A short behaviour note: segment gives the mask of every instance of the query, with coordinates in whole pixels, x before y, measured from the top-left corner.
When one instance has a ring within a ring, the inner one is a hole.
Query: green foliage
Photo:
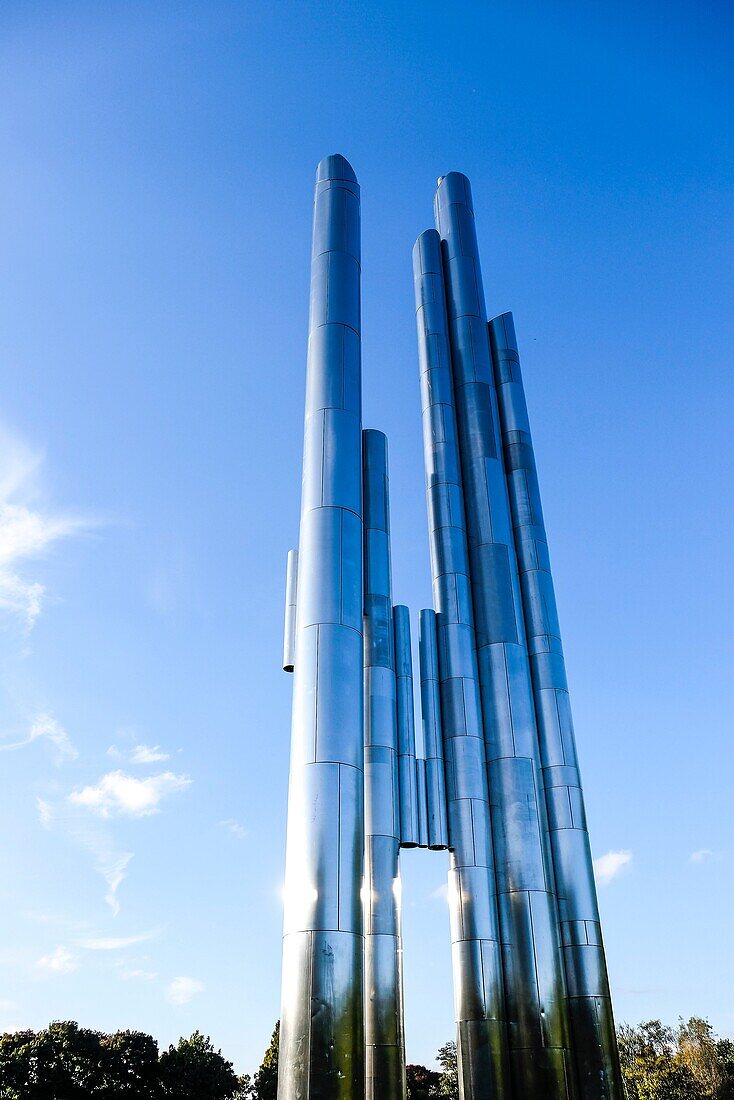
[[[159,1055],[156,1041],[142,1032],[124,1031],[109,1035],[68,1022],[54,1022],[41,1032],[25,1031],[0,1035],[0,1100],[170,1100],[277,1100],[279,1023],[275,1027],[258,1073],[237,1077],[231,1065],[198,1030]],[[693,1016],[673,1029],[656,1020],[618,1028],[618,1043],[627,1100],[734,1100],[734,1041],[717,1037],[707,1019]],[[440,1073],[412,1063],[407,1068],[407,1100],[459,1100],[456,1043],[448,1042],[437,1051]]]
[[[160,1073],[163,1095],[174,1100],[230,1100],[239,1085],[231,1063],[225,1060],[220,1051],[215,1051],[209,1038],[197,1031],[188,1039],[181,1038],[176,1048],[172,1046],[159,1057]]]
[[[446,1100],[459,1100],[458,1061],[456,1044],[453,1040],[440,1047],[437,1053],[437,1061],[442,1071],[439,1086],[438,1096]]]
[[[432,1100],[440,1095],[438,1091],[440,1080],[440,1074],[421,1065],[415,1064],[410,1064],[406,1066],[407,1089],[407,1100]]]
[[[279,1021],[277,1021],[273,1032],[269,1046],[265,1053],[261,1066],[254,1078],[252,1093],[253,1100],[277,1100],[279,1044]]]
[[[623,1076],[628,1100],[734,1100],[734,1045],[728,1040],[718,1040],[709,1022],[703,1018],[691,1017],[687,1022],[680,1020],[677,1029],[667,1027],[658,1020],[651,1020],[634,1027],[623,1025],[618,1030],[618,1042]]]
[[[717,1057],[721,1074],[721,1083],[719,1087],[719,1100],[734,1100],[734,1041],[727,1039],[716,1040]]]
[[[5,1100],[83,1100],[90,1096],[104,1100],[127,1096],[142,1100],[156,1100],[161,1095],[158,1086],[158,1046],[151,1037],[137,1032],[122,1032],[112,1036],[81,1027],[73,1022],[55,1022],[39,1033],[28,1031],[0,1036],[0,1096]]]
[[[239,1083],[230,1063],[198,1031],[159,1056],[156,1040],[140,1032],[125,1031],[110,1035],[79,1027],[75,1022],[54,1022],[38,1033],[30,1031],[0,1035],[0,1099],[7,1100],[113,1100],[128,1097],[132,1100],[232,1100]]]

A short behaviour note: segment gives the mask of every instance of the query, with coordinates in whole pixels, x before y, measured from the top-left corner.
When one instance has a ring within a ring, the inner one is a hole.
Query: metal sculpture
[[[361,429],[359,186],[349,163],[337,154],[319,163],[315,197],[300,546],[288,556],[283,668],[295,673],[286,869],[279,1100],[403,1100],[406,1086],[400,912],[400,847],[449,850],[449,894],[461,1100],[623,1100],[607,974],[542,511],[512,317],[506,313],[487,323],[469,181],[457,172],[439,178],[435,204],[436,228],[420,235],[413,251],[414,280],[434,608],[420,611],[419,660],[423,756],[416,749],[410,613],[392,602],[387,442],[381,432]]]

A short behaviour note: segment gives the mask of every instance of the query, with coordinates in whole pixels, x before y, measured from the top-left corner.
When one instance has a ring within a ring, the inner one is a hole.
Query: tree
[[[689,1069],[701,1088],[703,1097],[718,1098],[723,1080],[722,1068],[720,1062],[717,1041],[710,1023],[703,1018],[691,1017],[686,1023],[681,1018],[675,1035],[677,1044],[679,1061]]]
[[[679,1055],[676,1033],[657,1019],[641,1024],[636,1028],[624,1025],[618,1029],[618,1042],[623,1078],[629,1100],[704,1100],[705,1095],[699,1082]]]
[[[269,1046],[265,1053],[260,1068],[255,1074],[253,1084],[253,1094],[254,1100],[277,1100],[279,1053],[279,1021],[277,1021],[274,1028]]]
[[[109,1035],[101,1035],[101,1046],[103,1053],[103,1069],[104,1085],[99,1095],[104,1098],[129,1097],[135,1100],[157,1100],[161,1095],[158,1043],[146,1033],[128,1030]]]
[[[76,1022],[52,1022],[48,1028],[38,1033],[29,1031],[0,1037],[0,1095],[10,1100],[82,1100],[94,1092],[95,1096],[104,1097],[104,1057],[100,1033],[79,1027]]]
[[[437,1061],[442,1070],[438,1095],[446,1100],[459,1100],[458,1061],[456,1044],[453,1040],[440,1047],[437,1053]]]
[[[407,1090],[407,1100],[432,1100],[440,1095],[438,1089],[440,1085],[441,1075],[435,1071],[429,1070],[424,1066],[416,1064],[408,1064],[406,1068]]]
[[[734,1041],[727,1039],[721,1039],[716,1042],[717,1055],[721,1077],[718,1100],[734,1100]]]
[[[189,1039],[181,1038],[177,1046],[172,1046],[160,1056],[159,1064],[163,1095],[175,1100],[231,1100],[238,1087],[238,1080],[231,1063],[222,1056],[221,1051],[215,1051],[209,1039],[196,1030]]]

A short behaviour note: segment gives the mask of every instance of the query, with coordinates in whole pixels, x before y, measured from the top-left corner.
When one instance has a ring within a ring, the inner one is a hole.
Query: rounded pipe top
[[[412,677],[411,633],[410,626],[410,615],[409,608],[405,605],[395,604],[393,608],[393,616],[395,639],[396,676],[401,677]]]
[[[344,156],[338,153],[324,157],[319,163],[317,170],[317,182],[322,182],[330,180],[345,180],[356,184],[358,181],[355,173],[350,164]]]
[[[507,311],[492,318],[488,323],[489,333],[494,345],[498,349],[509,349],[518,350],[513,315],[511,311]]]
[[[473,205],[470,182],[466,176],[458,172],[451,172],[439,178],[436,194],[436,202],[440,208],[452,204],[463,204],[473,213]]]
[[[413,247],[413,261],[414,279],[429,273],[442,275],[441,248],[441,239],[437,229],[431,228],[420,234]]]
[[[376,429],[363,429],[363,440],[364,466],[366,471],[373,475],[378,473],[387,474],[387,437],[383,432]]]

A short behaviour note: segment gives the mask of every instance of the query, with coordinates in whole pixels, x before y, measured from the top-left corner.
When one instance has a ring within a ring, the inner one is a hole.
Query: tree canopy
[[[268,1048],[254,1077],[236,1075],[231,1064],[199,1030],[160,1053],[156,1040],[144,1033],[130,1030],[107,1034],[67,1022],[54,1022],[41,1032],[22,1031],[0,1035],[0,1100],[169,1100],[277,1100],[279,1024],[275,1025]],[[672,1028],[655,1019],[634,1026],[622,1025],[618,1030],[619,1052],[628,1100],[734,1100],[734,1040],[718,1038],[706,1018],[692,1017]],[[407,1066],[407,1100],[459,1100],[456,1043],[448,1042],[437,1051],[438,1071],[414,1063]]]
[[[116,1100],[121,1096],[136,1100],[233,1100],[248,1081],[237,1077],[230,1062],[198,1031],[161,1054],[154,1039],[141,1032],[123,1031],[110,1035],[81,1027],[73,1021],[53,1023],[40,1032],[26,1031],[0,1035],[0,1097],[5,1100]],[[255,1092],[253,1100],[261,1100]]]
[[[729,1040],[718,1040],[708,1020],[692,1016],[688,1021],[680,1020],[676,1028],[666,1026],[659,1020],[651,1020],[634,1027],[623,1025],[618,1029],[619,1052],[628,1100],[734,1100],[734,1044]]]

